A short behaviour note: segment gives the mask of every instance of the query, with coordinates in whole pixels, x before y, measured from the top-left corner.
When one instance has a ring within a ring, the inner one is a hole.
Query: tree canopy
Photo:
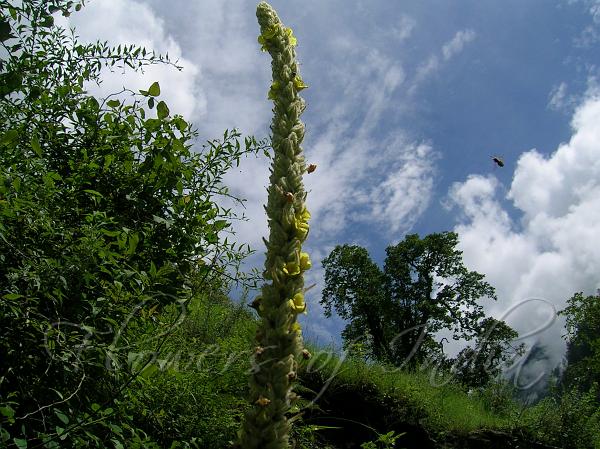
[[[567,301],[567,307],[560,312],[566,319],[566,332],[564,336],[567,342],[567,350],[566,359],[567,365],[561,381],[564,388],[576,388],[582,392],[590,391],[593,387],[597,388],[600,377],[600,291],[595,295],[584,296],[582,292],[578,292]],[[597,399],[600,403],[600,390],[596,389]]]
[[[471,387],[483,387],[494,380],[499,381],[502,374],[502,369],[511,355],[523,355],[524,349],[522,345],[515,347],[510,343],[518,338],[518,333],[504,322],[488,316],[479,322],[474,345],[464,348],[452,362],[451,369],[462,384]]]
[[[405,364],[413,365],[429,356],[438,356],[442,353],[440,343],[434,340],[434,334],[444,329],[452,331],[455,339],[470,339],[478,334],[480,327],[479,321],[485,316],[479,300],[484,297],[495,299],[495,290],[484,279],[483,275],[467,269],[462,260],[462,253],[456,249],[458,238],[457,233],[445,232],[421,237],[416,234],[409,235],[402,241],[387,248],[384,269],[380,269],[371,259],[366,249],[353,245],[338,245],[323,262],[325,270],[325,285],[321,301],[327,316],[331,316],[333,310],[348,322],[343,332],[345,344],[358,343],[365,345],[371,357],[401,366]]]

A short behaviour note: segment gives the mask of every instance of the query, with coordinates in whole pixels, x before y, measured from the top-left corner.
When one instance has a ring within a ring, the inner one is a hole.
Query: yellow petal
[[[301,241],[305,240],[307,236],[309,231],[309,227],[307,223],[301,222],[296,222],[295,225],[295,234],[297,238]]]
[[[298,92],[299,91],[302,90],[308,87],[303,81],[300,76],[296,76],[294,79],[294,86]]]
[[[267,45],[268,45],[268,41],[272,39],[277,33],[278,29],[278,25],[273,25],[262,33],[259,37],[258,35],[258,41],[261,45],[261,49],[262,51],[266,51],[268,50]]]
[[[311,215],[307,209],[305,208],[300,212],[299,217],[299,219],[305,222],[309,222],[308,221],[311,217]]]
[[[310,269],[312,265],[309,257],[308,253],[301,253],[300,256],[300,269],[303,271]]]
[[[262,396],[261,396],[254,402],[258,405],[263,407],[267,406],[271,402],[269,399]]]
[[[293,46],[296,46],[297,44],[297,39],[293,34],[293,30],[290,28],[285,28],[285,32],[288,37],[289,44]]]
[[[283,272],[289,276],[294,276],[299,275],[301,271],[299,263],[295,262],[287,262],[283,268]]]
[[[288,303],[293,312],[297,314],[302,313],[306,313],[306,304],[304,301],[304,297],[302,293],[298,293],[296,294],[295,294],[293,299],[289,300]]]
[[[310,219],[310,214],[305,207],[300,213],[296,214],[294,221],[294,225],[296,237],[303,242],[305,240],[308,234],[309,230],[308,220]]]
[[[274,81],[271,85],[268,95],[268,98],[272,100],[275,100],[276,95],[280,85],[278,81]]]
[[[298,306],[304,306],[304,298],[303,293],[300,292],[295,294],[293,300],[295,305]]]

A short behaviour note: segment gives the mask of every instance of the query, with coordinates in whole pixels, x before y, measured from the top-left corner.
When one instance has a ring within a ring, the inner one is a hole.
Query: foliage
[[[584,392],[590,390],[595,382],[600,380],[600,335],[598,331],[600,327],[600,294],[585,297],[580,291],[568,300],[568,306],[559,313],[566,317],[567,362],[567,366],[562,379],[562,383],[566,389],[576,387]],[[600,393],[597,399],[600,405]]]
[[[380,449],[378,448],[387,449],[391,449],[395,448],[396,442],[403,434],[396,434],[393,430],[385,434],[380,434],[377,440],[371,442],[361,443],[361,449]]]
[[[441,355],[440,345],[432,338],[434,334],[443,329],[453,330],[453,339],[473,338],[480,329],[483,315],[482,306],[476,302],[485,296],[495,299],[494,289],[483,280],[484,276],[476,272],[467,270],[462,261],[461,252],[456,249],[458,238],[456,233],[447,232],[439,234],[431,234],[422,239],[417,235],[409,235],[401,242],[386,249],[387,255],[383,272],[372,262],[365,248],[348,245],[337,246],[323,262],[325,270],[325,285],[321,302],[325,309],[326,316],[331,316],[332,308],[343,318],[349,321],[343,332],[344,344],[362,343],[369,348],[370,355],[375,359],[401,366],[408,364],[414,366],[428,356],[435,357]]]
[[[471,390],[473,399],[481,401],[485,410],[500,416],[507,416],[515,411],[518,405],[515,399],[515,387],[509,382],[501,378],[490,380],[486,384]]]
[[[0,441],[11,447],[79,447],[98,440],[120,448],[127,439],[133,448],[148,444],[144,433],[132,425],[129,404],[114,402],[139,373],[127,369],[127,329],[155,319],[168,304],[184,304],[213,278],[226,275],[249,251],[222,238],[235,214],[217,205],[216,198],[231,196],[222,182],[223,174],[247,154],[255,153],[265,146],[248,137],[242,147],[235,131],[192,151],[196,133],[183,117],[171,114],[165,102],[159,101],[160,87],[157,82],[141,93],[126,92],[103,99],[96,99],[85,90],[91,83],[99,83],[102,66],[125,66],[136,68],[153,63],[171,63],[166,59],[133,46],[111,48],[105,43],[83,45],[73,35],[54,25],[54,14],[68,14],[81,8],[83,2],[26,0],[18,2],[1,1],[0,40],[5,55],[0,66],[0,367]]]
[[[475,344],[462,350],[452,362],[452,369],[461,383],[468,387],[483,387],[494,379],[499,383],[504,365],[509,359],[510,355],[522,355],[524,346],[513,348],[510,343],[518,337],[518,333],[504,322],[488,317],[478,323],[478,330],[475,337]]]
[[[258,325],[244,304],[231,304],[226,297],[219,298],[218,289],[211,290],[194,298],[187,309],[185,317],[175,329],[161,350],[157,354],[147,338],[148,331],[144,330],[136,337],[135,352],[137,365],[151,354],[152,360],[137,383],[128,388],[126,394],[134,412],[136,425],[153,437],[164,448],[178,441],[194,441],[197,448],[212,448],[225,447],[235,438],[243,412],[247,409],[247,376],[251,367],[249,346]],[[174,318],[178,312],[173,306],[167,314]]]
[[[518,417],[518,425],[528,431],[539,441],[566,449],[595,449],[600,448],[600,410],[597,405],[595,388],[585,393],[574,388],[562,392],[560,395],[555,395],[545,398],[533,407],[525,410],[525,413],[520,413]]]
[[[384,360],[388,357],[389,347],[389,340],[386,334],[384,314],[388,314],[389,302],[382,287],[385,282],[385,277],[379,268],[370,258],[366,249],[358,246],[345,245],[336,247],[322,262],[325,269],[325,287],[323,291],[321,303],[325,308],[325,316],[330,317],[333,309],[348,323],[342,332],[342,336],[346,346],[350,344],[361,344],[364,351],[377,360]]]

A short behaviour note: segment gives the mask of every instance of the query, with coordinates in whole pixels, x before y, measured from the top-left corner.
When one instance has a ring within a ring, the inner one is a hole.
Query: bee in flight
[[[504,166],[504,162],[503,159],[497,156],[493,156],[492,159],[495,164],[500,167],[502,167]]]

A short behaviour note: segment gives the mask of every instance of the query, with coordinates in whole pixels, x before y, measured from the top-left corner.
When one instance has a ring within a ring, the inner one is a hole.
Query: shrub
[[[87,84],[99,82],[103,66],[139,66],[170,61],[136,46],[108,47],[106,43],[80,44],[75,36],[54,25],[54,14],[70,14],[84,3],[62,0],[24,0],[20,2],[0,1],[0,42],[5,53],[0,68],[0,361],[0,445],[18,446],[42,444],[48,447],[76,447],[89,440],[117,446],[128,438],[140,444],[146,437],[128,425],[128,406],[113,403],[137,375],[126,368],[127,327],[144,327],[169,304],[185,302],[197,291],[208,287],[208,281],[238,263],[249,251],[221,238],[235,215],[217,204],[218,197],[230,196],[222,181],[223,174],[245,155],[256,153],[263,145],[248,137],[241,146],[239,132],[228,132],[197,151],[191,151],[197,133],[183,117],[171,114],[165,102],[159,100],[160,86],[154,82],[147,91],[132,92],[128,102],[113,96],[98,100],[84,91]]]

